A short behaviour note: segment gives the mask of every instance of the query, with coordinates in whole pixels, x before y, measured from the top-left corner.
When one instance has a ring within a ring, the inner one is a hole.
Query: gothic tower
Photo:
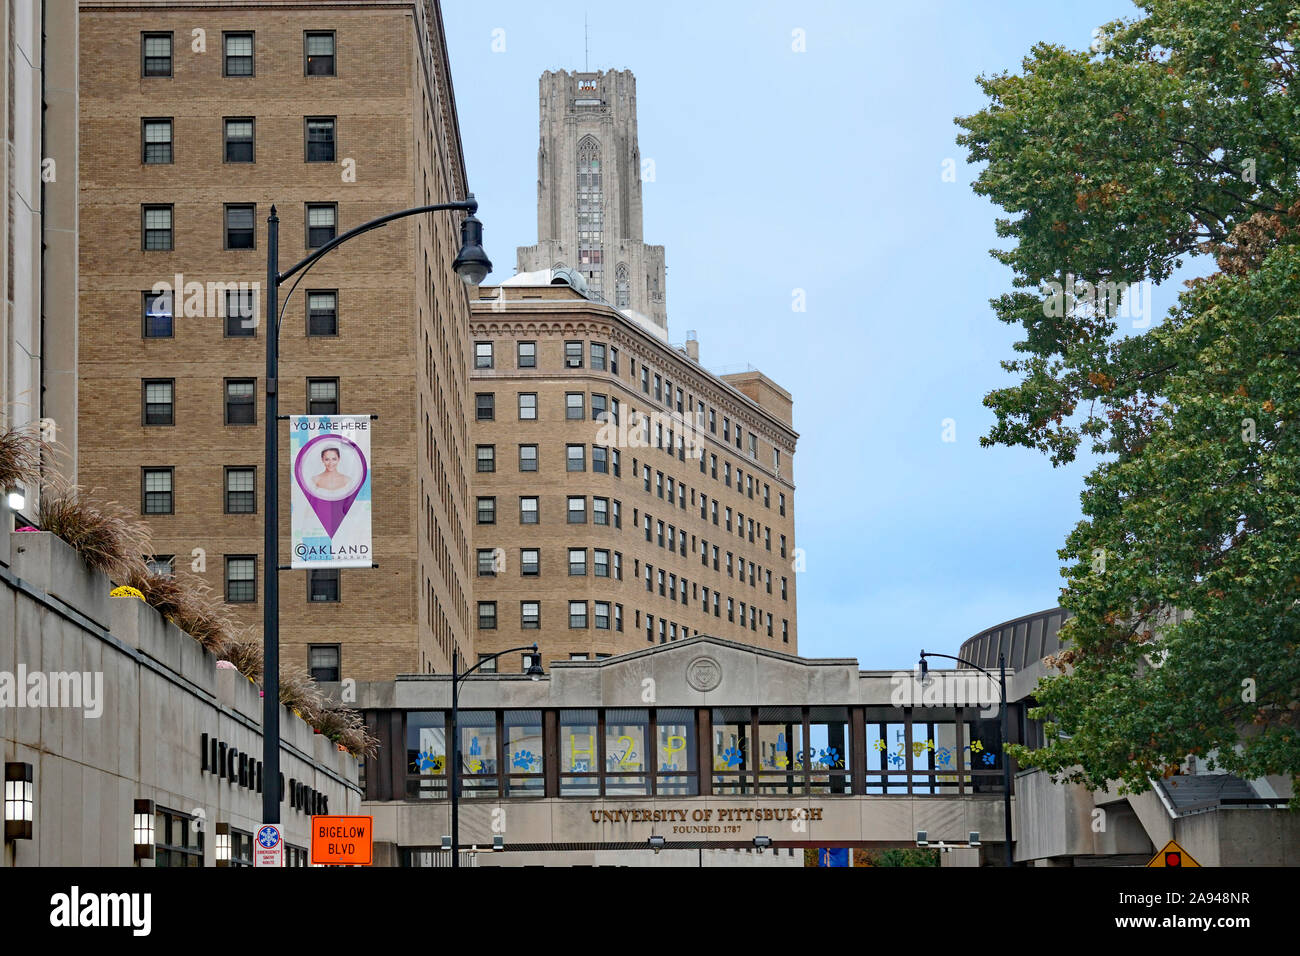
[[[566,266],[581,271],[592,294],[621,309],[640,313],[666,332],[664,248],[643,243],[641,176],[642,172],[637,133],[635,76],[629,71],[568,72],[564,70],[544,73],[540,79],[540,138],[538,160],[538,244],[518,249],[518,272],[530,272]]]

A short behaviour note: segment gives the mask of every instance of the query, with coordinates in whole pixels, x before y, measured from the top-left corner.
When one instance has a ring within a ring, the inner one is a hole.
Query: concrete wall
[[[112,583],[105,575],[89,571],[72,549],[49,533],[13,533],[0,548],[1,565],[6,545],[11,551],[9,567],[0,569],[0,672],[86,672],[102,675],[102,714],[90,717],[85,708],[0,706],[0,753],[5,761],[32,763],[36,796],[34,838],[5,844],[4,865],[130,865],[133,861],[131,822],[134,799],[152,799],[161,807],[204,818],[206,864],[214,863],[212,825],[220,820],[249,832],[261,821],[261,794],[202,771],[201,735],[205,733],[258,758],[261,753],[261,691],[233,669],[217,669],[215,657],[137,598],[108,598]],[[358,812],[357,762],[286,710],[281,710],[281,773],[328,796],[330,813]],[[284,800],[281,816],[288,843],[307,848],[309,816]]]

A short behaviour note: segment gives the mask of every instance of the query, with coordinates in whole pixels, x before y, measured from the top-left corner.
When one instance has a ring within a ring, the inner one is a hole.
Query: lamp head
[[[533,682],[538,680],[545,675],[540,661],[540,655],[537,644],[533,644],[530,659],[531,663],[525,672]]]
[[[492,265],[482,247],[482,222],[472,213],[463,220],[461,225],[462,241],[460,250],[452,267],[466,285],[478,285],[492,270]],[[469,194],[468,199],[473,201],[473,195]]]
[[[25,488],[21,483],[16,482],[7,489],[7,503],[9,508],[14,511],[21,511],[26,507]]]

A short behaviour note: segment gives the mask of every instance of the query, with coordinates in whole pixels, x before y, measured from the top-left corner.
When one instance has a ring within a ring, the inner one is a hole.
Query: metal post
[[[265,397],[264,522],[264,557],[263,564],[264,598],[263,638],[264,648],[263,689],[263,823],[280,823],[280,729],[278,619],[278,403],[277,396],[278,360],[278,217],[273,204],[268,220],[266,309],[263,318],[263,331],[266,341]]]
[[[453,647],[452,660],[452,672],[451,745],[448,749],[449,765],[449,781],[451,805],[451,866],[459,869],[458,818],[459,782],[460,773],[458,722],[458,689],[459,679],[457,650]]]
[[[1014,866],[1011,799],[1011,784],[1009,760],[1007,749],[1009,742],[1009,714],[1005,670],[1005,653],[999,653],[999,660],[1002,712],[1001,716],[1002,734],[1002,747],[1001,758],[1003,765],[1004,793],[1004,832],[1006,865],[1010,867]]]

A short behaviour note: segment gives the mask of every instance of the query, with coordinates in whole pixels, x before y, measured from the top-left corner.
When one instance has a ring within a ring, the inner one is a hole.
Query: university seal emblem
[[[722,678],[722,672],[720,664],[713,658],[706,656],[701,656],[692,660],[687,666],[686,677],[688,684],[694,689],[701,692],[708,692],[714,690],[720,685]]]

